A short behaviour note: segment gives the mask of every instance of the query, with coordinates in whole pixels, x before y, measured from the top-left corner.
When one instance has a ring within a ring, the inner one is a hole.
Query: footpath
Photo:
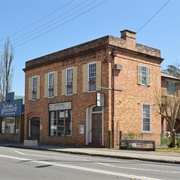
[[[139,151],[112,149],[106,148],[102,148],[82,147],[78,147],[55,145],[43,145],[39,144],[38,146],[24,146],[23,143],[18,143],[20,142],[14,143],[6,142],[0,142],[0,146],[7,147],[12,147],[28,149],[41,150],[51,151],[65,153],[78,154],[94,156],[108,157],[111,158],[130,159],[133,159],[147,161],[151,161],[165,163],[171,163],[180,164],[180,153],[178,152],[174,152],[154,151]]]

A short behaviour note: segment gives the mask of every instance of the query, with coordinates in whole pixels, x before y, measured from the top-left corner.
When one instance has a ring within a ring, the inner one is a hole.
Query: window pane
[[[141,68],[142,82],[142,84],[147,85],[148,75],[148,68],[143,66]]]
[[[67,76],[66,81],[66,93],[68,94],[72,94],[73,90],[73,69],[68,69],[67,71],[66,78]]]
[[[96,63],[92,63],[94,64],[89,64],[89,91],[95,91],[96,89]]]
[[[66,110],[65,113],[66,111],[65,124],[65,134],[68,135],[72,135],[72,128],[71,115],[71,110]]]
[[[50,136],[56,136],[57,129],[56,120],[56,112],[54,111],[52,112],[50,112]]]
[[[32,99],[37,99],[37,77],[33,77],[32,80]]]
[[[64,111],[59,111],[58,125],[58,136],[64,136],[64,118],[65,114]]]
[[[177,94],[177,84],[173,82],[167,82],[167,94],[169,95],[176,96]]]
[[[143,131],[150,131],[150,105],[143,105]]]
[[[50,73],[48,79],[48,89],[49,97],[53,97],[54,95],[54,73]]]

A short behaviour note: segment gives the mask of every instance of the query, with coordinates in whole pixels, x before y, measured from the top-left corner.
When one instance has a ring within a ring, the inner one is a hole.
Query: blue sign
[[[14,100],[14,93],[8,93],[6,97],[6,101],[2,102],[0,102],[0,117],[13,116],[18,116],[22,114],[23,110],[23,108],[22,99],[18,99]]]

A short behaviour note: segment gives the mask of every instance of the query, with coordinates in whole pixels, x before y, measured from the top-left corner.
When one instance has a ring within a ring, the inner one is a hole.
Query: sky
[[[172,64],[175,65],[180,59],[180,9],[180,0],[0,0],[0,55],[3,55],[3,46],[8,37],[9,37],[15,52],[13,63],[14,71],[12,86],[12,91],[17,95],[25,95],[25,75],[23,69],[25,66],[25,62],[51,53],[108,35],[120,37],[120,31],[127,29],[136,32],[136,42],[147,46],[159,49],[161,52],[161,57],[165,59],[161,65],[162,70],[167,68],[167,66]]]

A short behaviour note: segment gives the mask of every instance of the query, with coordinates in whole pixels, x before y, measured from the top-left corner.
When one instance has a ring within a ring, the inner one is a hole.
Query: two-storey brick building
[[[121,38],[111,36],[107,36],[63,50],[41,57],[28,61],[24,69],[25,75],[25,138],[29,137],[39,139],[40,143],[50,143],[88,145],[101,145],[107,147],[114,147],[119,145],[119,132],[126,133],[131,132],[143,134],[145,139],[148,134],[161,134],[161,117],[156,110],[154,93],[161,92],[161,66],[162,59],[159,50],[136,43],[135,33],[129,30],[125,30],[121,32]],[[96,97],[102,97],[101,99]]]

